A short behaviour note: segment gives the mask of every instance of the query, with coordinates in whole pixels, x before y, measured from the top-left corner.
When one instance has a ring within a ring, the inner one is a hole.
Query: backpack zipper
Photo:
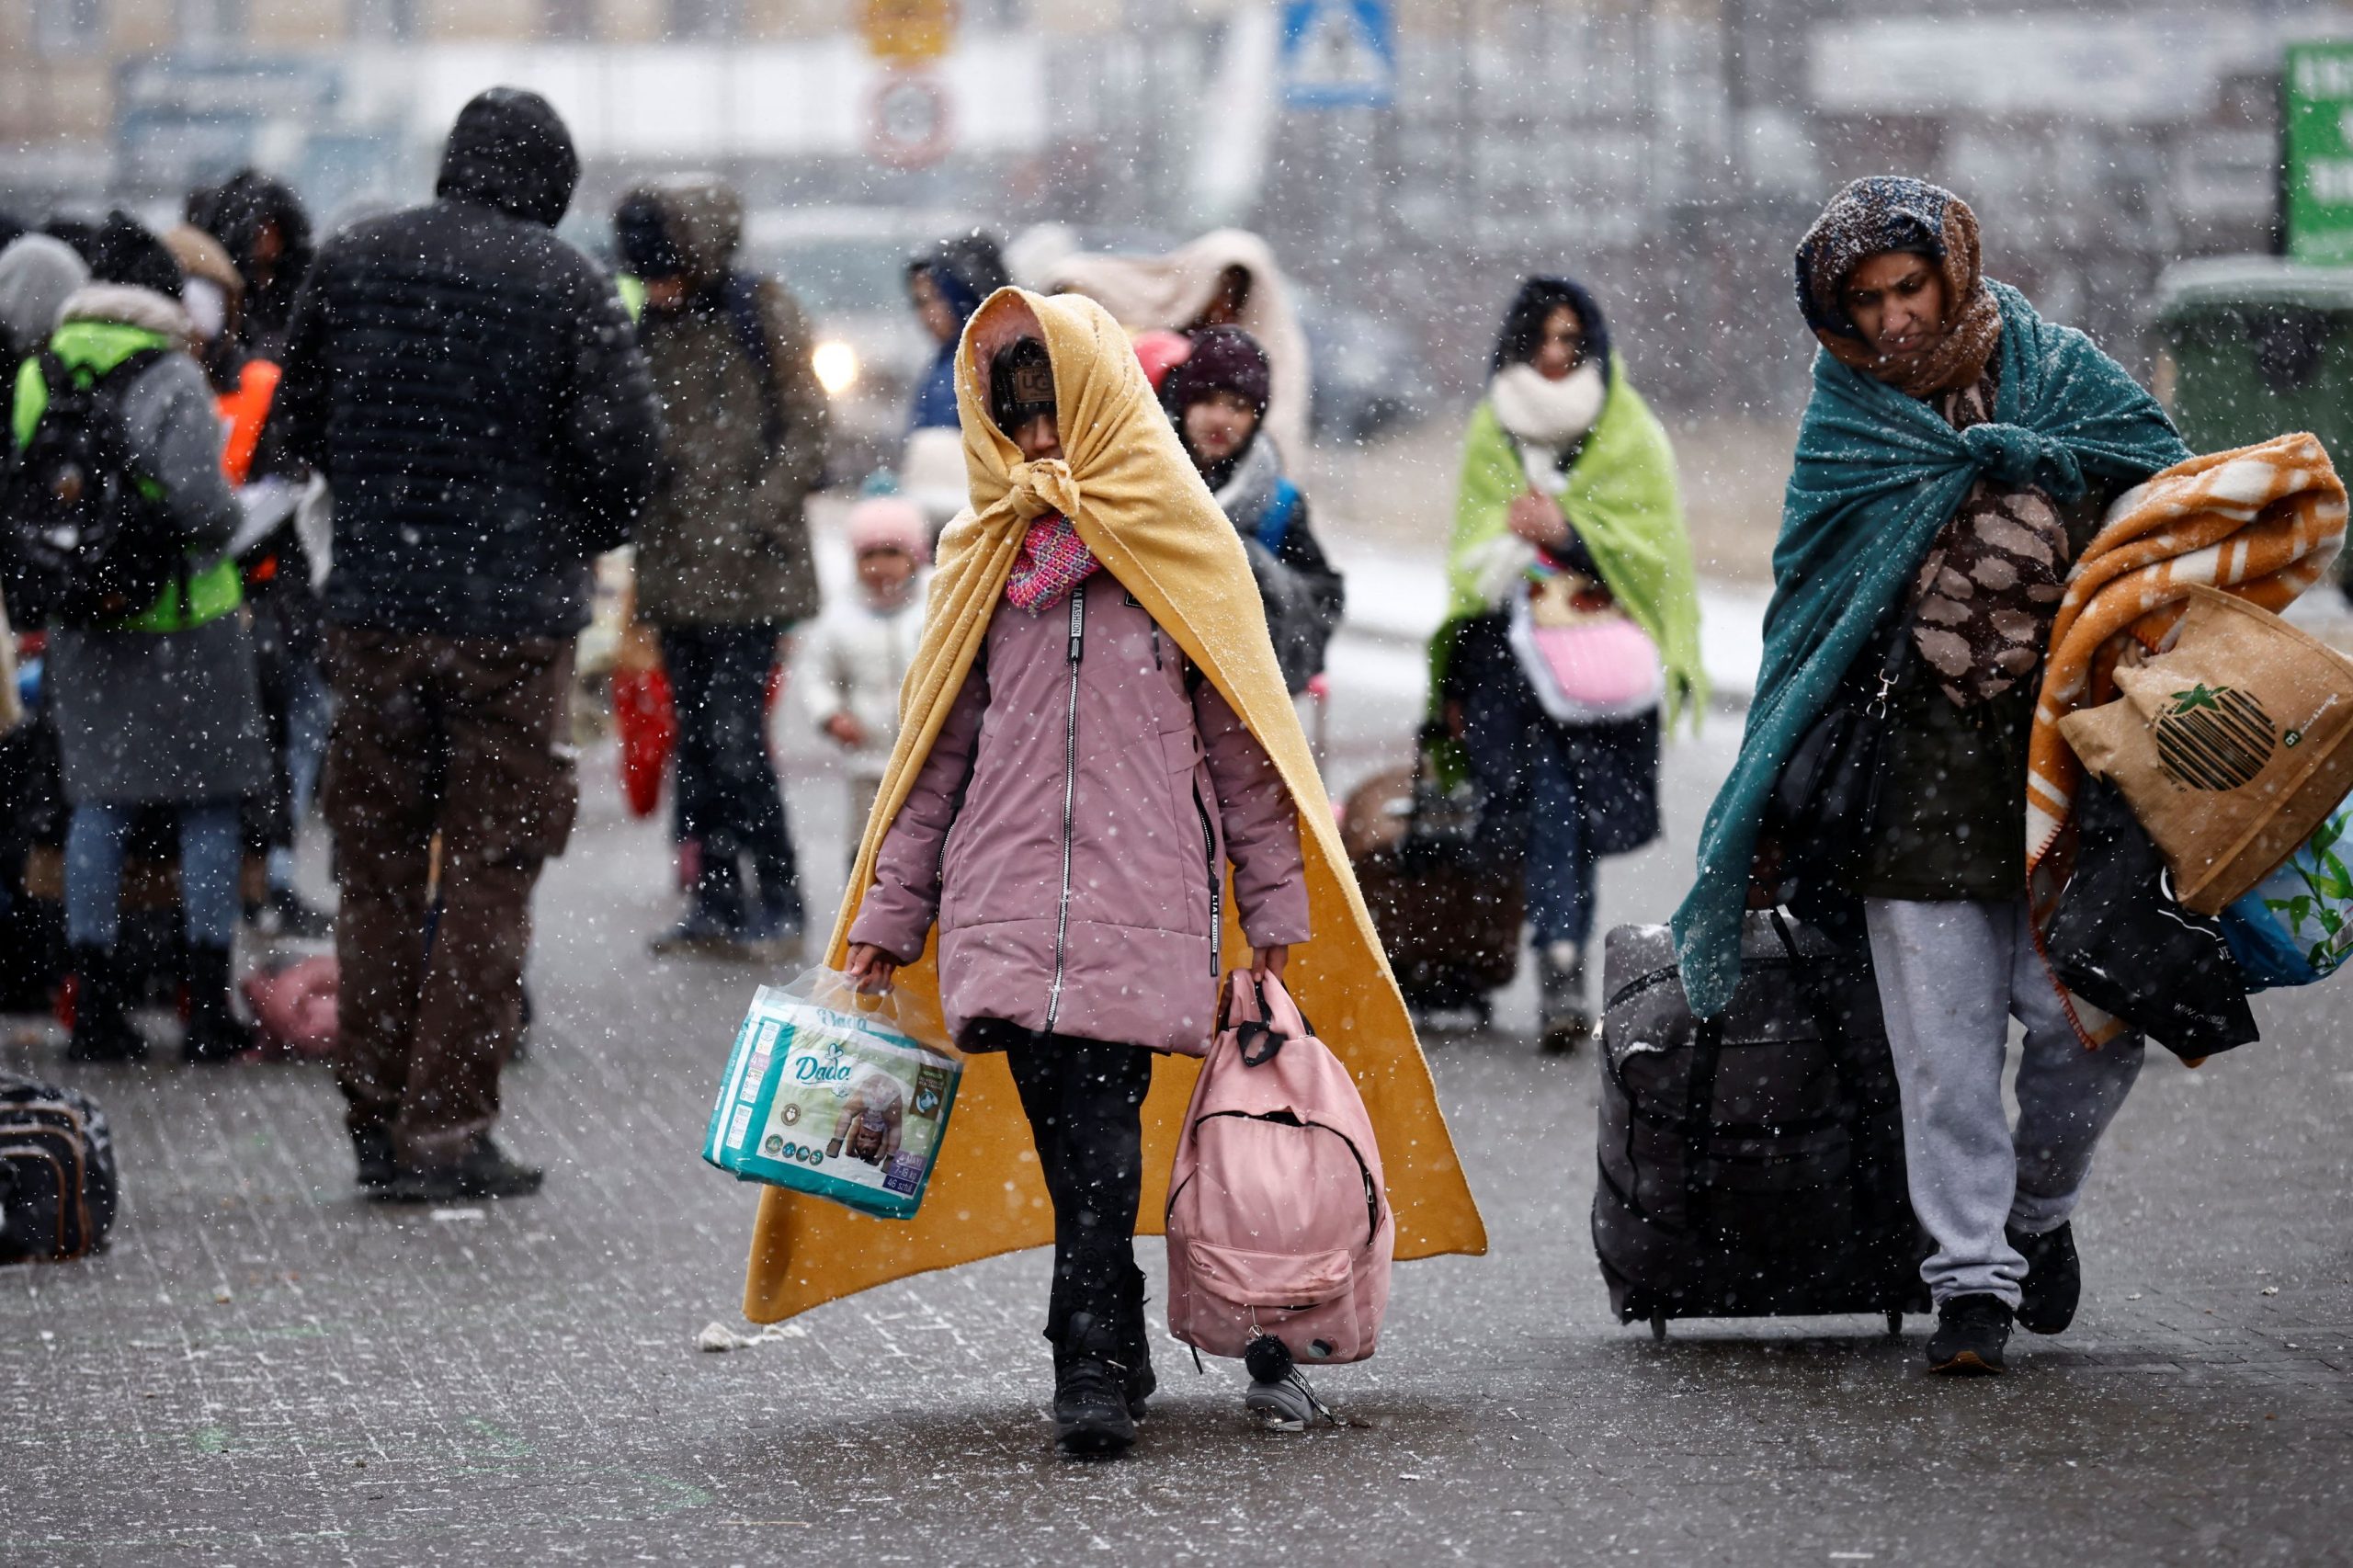
[[[1066,720],[1065,769],[1060,899],[1058,909],[1054,970],[1044,1027],[1046,1032],[1053,1031],[1063,989],[1066,960],[1066,942],[1072,889],[1075,777],[1075,741],[1085,619],[1084,582],[1071,588],[1067,652],[1069,676]]]

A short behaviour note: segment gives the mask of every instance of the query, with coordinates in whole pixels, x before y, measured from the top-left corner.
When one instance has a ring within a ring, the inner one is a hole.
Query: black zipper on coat
[[[1193,781],[1192,795],[1203,835],[1208,884],[1211,952],[1211,974],[1213,979],[1219,976],[1222,960],[1222,883],[1211,819],[1201,799],[1197,776]]]
[[[1058,909],[1054,971],[1045,1020],[1045,1032],[1054,1030],[1064,984],[1067,933],[1073,879],[1075,774],[1075,741],[1085,624],[1084,582],[1071,589],[1067,650],[1069,678],[1066,721],[1065,770],[1060,900]]]

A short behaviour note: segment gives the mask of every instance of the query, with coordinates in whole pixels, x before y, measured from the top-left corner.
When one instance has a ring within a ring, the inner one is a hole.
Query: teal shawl
[[[2097,481],[2105,488],[2127,487],[2189,455],[2159,404],[2080,332],[2045,322],[2016,290],[1988,280],[2002,312],[1997,394],[1992,421],[1958,433],[1933,407],[1818,352],[1773,561],[1776,592],[1767,612],[1763,665],[1738,757],[1703,824],[1695,884],[1672,922],[1688,996],[1702,1017],[1728,1006],[1741,973],[1740,934],[1758,829],[1778,776],[1801,738],[1824,710],[1852,661],[1904,592],[1931,544],[1981,473],[2007,487],[2038,486],[2063,505],[2080,500]]]

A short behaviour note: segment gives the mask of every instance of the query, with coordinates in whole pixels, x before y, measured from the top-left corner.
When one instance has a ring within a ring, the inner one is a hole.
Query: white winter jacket
[[[918,573],[900,608],[886,612],[872,608],[858,590],[827,607],[801,642],[794,687],[801,693],[813,724],[821,732],[835,714],[847,711],[866,732],[866,744],[845,754],[845,767],[853,779],[878,780],[882,777],[897,736],[900,691],[920,640],[929,574]]]

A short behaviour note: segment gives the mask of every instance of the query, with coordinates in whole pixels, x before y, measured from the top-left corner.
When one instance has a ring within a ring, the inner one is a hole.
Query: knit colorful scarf
[[[1006,590],[1008,602],[1027,614],[1037,615],[1056,602],[1097,569],[1097,562],[1067,517],[1056,513],[1033,518],[1021,540]]]

